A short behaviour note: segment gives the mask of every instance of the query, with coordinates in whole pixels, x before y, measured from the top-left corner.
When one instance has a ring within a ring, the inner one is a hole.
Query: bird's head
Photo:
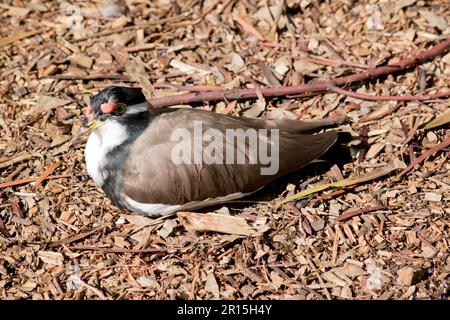
[[[90,102],[85,111],[85,118],[79,131],[75,136],[71,142],[75,142],[82,136],[88,134],[101,126],[110,119],[116,119],[118,120],[128,115],[137,113],[147,111],[149,106],[143,93],[140,88],[134,88],[113,86],[102,90],[91,98]]]

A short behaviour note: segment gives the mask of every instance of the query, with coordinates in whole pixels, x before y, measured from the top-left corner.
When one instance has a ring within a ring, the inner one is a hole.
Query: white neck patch
[[[115,147],[123,143],[128,138],[126,127],[113,119],[108,119],[105,124],[104,124],[89,135],[85,150],[85,157],[88,173],[93,179],[97,186],[102,187],[107,177],[107,173],[105,169],[107,163],[106,154]]]

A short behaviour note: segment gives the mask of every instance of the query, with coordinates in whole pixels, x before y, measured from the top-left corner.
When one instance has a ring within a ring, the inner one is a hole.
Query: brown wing
[[[207,112],[193,112],[193,110],[177,110],[155,116],[149,126],[135,142],[131,148],[129,158],[124,169],[124,192],[134,200],[143,203],[179,204],[226,196],[237,192],[248,193],[253,192],[281,176],[299,169],[318,157],[330,147],[337,140],[337,133],[333,131],[313,135],[295,133],[295,121],[288,121],[290,132],[279,130],[279,139],[269,139],[279,151],[279,164],[277,173],[272,175],[261,175],[261,169],[270,165],[254,164],[249,163],[249,148],[242,148],[235,151],[246,159],[245,164],[175,164],[172,160],[172,151],[180,142],[170,140],[174,128],[185,128],[192,133],[194,121],[202,121],[203,132],[211,127],[225,134],[226,129],[253,129],[274,128],[273,123],[267,125],[268,121],[243,121],[242,119],[215,115]],[[210,142],[204,142],[203,147],[207,146]],[[279,124],[279,129],[284,126]]]

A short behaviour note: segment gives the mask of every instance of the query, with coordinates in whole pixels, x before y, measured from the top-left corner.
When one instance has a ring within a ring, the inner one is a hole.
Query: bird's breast
[[[86,165],[88,173],[94,181],[97,186],[102,187],[106,178],[106,172],[104,172],[105,162],[105,151],[102,152],[101,143],[101,137],[95,132],[90,134],[87,142],[85,150],[85,155]]]
[[[107,122],[89,135],[85,150],[85,157],[88,174],[91,176],[97,186],[103,187],[108,176],[108,170],[106,169],[109,162],[108,155],[113,149],[119,146],[126,141],[128,136],[126,127],[115,121],[107,121]]]

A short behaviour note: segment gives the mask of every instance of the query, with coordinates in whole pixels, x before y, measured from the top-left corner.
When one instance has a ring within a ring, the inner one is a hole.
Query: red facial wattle
[[[111,113],[116,108],[116,104],[114,103],[104,103],[103,105],[102,103],[100,107],[103,113]]]

